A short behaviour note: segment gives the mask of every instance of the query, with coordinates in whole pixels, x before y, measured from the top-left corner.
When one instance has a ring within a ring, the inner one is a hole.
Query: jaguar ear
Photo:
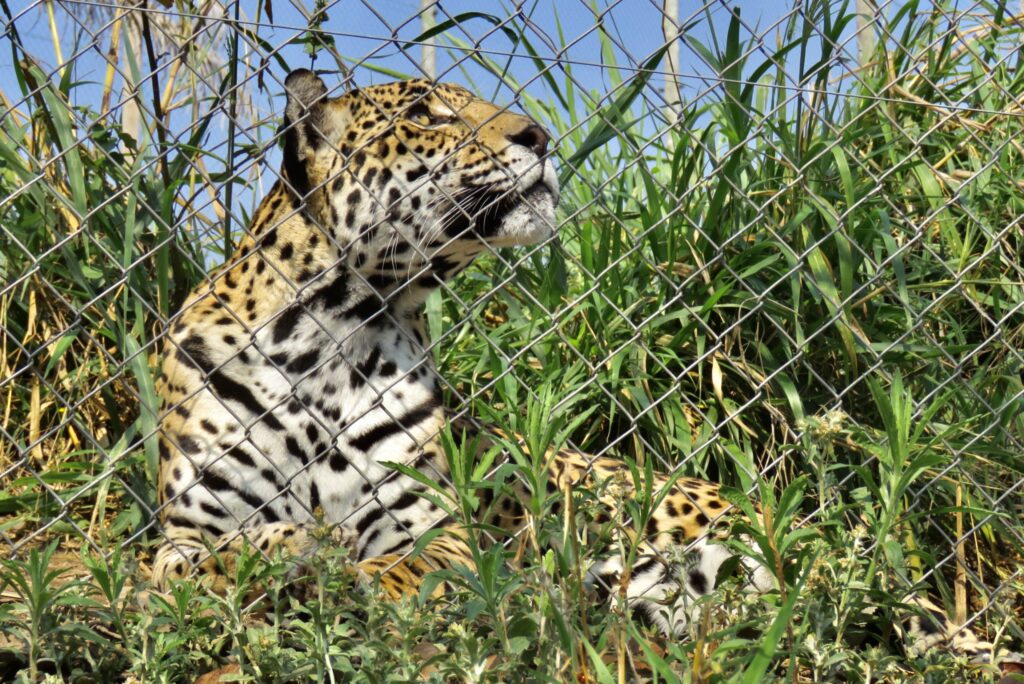
[[[293,71],[286,77],[284,85],[287,97],[287,103],[285,113],[287,118],[293,123],[303,121],[316,104],[323,100],[327,92],[327,88],[323,81],[312,71],[305,69],[298,69]]]
[[[290,72],[284,83],[287,99],[285,110],[283,164],[285,176],[294,191],[302,198],[312,189],[306,164],[314,159],[317,148],[324,144],[323,136],[328,123],[322,114],[321,107],[327,92],[327,87],[317,75],[305,68]]]

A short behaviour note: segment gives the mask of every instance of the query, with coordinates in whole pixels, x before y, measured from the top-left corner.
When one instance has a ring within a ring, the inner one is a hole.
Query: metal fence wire
[[[483,253],[458,276],[432,279],[424,320],[448,415],[476,419],[530,439],[538,425],[568,426],[565,447],[660,472],[717,481],[765,502],[798,490],[788,527],[816,531],[803,544],[820,544],[819,573],[836,586],[856,581],[929,593],[952,618],[989,638],[1024,639],[1021,627],[1024,469],[1024,131],[1023,8],[998,2],[664,2],[658,0],[546,3],[415,2],[166,0],[130,3],[53,0],[0,5],[3,40],[0,74],[0,313],[0,550],[5,559],[0,609],[25,599],[11,578],[41,548],[64,582],[89,577],[81,558],[131,557],[142,584],[170,524],[160,512],[188,491],[158,492],[161,430],[204,389],[161,403],[162,359],[181,347],[166,342],[194,290],[220,286],[254,243],[259,203],[279,183],[287,136],[311,122],[284,119],[286,74],[301,67],[317,72],[333,97],[408,77],[457,84],[499,108],[483,122],[467,124],[458,111],[428,126],[469,126],[478,135],[507,112],[530,117],[544,128],[561,191],[555,229],[538,244],[500,247],[483,238]],[[269,289],[227,316],[254,340],[272,335],[278,317],[262,314]],[[340,265],[291,277],[289,299],[304,306]],[[325,399],[293,384],[269,415]],[[321,232],[337,256],[347,251],[329,219]],[[221,365],[265,362],[254,346],[227,360]],[[311,466],[273,476],[286,489]],[[358,473],[370,489],[395,476]],[[256,459],[254,432],[235,437]],[[401,197],[372,197],[382,207],[401,204]],[[304,497],[297,518],[318,514]],[[331,388],[344,412],[348,389]],[[549,527],[564,523],[549,503]]]

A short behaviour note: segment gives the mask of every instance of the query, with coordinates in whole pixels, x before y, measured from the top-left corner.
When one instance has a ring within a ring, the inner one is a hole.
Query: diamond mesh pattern
[[[184,3],[31,2],[2,18],[8,53],[0,73],[0,223],[4,230],[0,268],[0,550],[14,558],[57,537],[106,555],[116,545],[149,550],[161,541],[155,477],[160,408],[153,384],[166,329],[192,287],[210,281],[241,240],[259,199],[278,177],[283,78],[290,68],[319,69],[335,95],[361,85],[423,75],[421,48],[433,47],[437,80],[465,84],[481,96],[536,118],[551,132],[563,188],[558,235],[541,245],[489,253],[428,301],[427,318],[448,404],[453,416],[514,413],[546,383],[561,388],[559,406],[597,409],[570,437],[570,446],[754,490],[757,481],[779,486],[804,473],[821,485],[803,508],[811,525],[845,502],[868,506],[867,472],[885,493],[884,478],[925,454],[931,459],[900,493],[901,537],[919,552],[912,578],[956,594],[960,622],[1002,621],[1013,601],[1020,608],[1024,431],[1024,200],[1019,19],[979,2],[929,5],[912,12],[898,2],[871,3],[873,15],[856,15],[834,3],[795,3],[752,12],[715,0],[668,17],[662,2],[567,3],[555,11],[519,1],[481,11],[442,1],[426,22],[416,3],[245,3],[213,1]],[[898,379],[908,390],[910,428],[901,452],[877,402]]]

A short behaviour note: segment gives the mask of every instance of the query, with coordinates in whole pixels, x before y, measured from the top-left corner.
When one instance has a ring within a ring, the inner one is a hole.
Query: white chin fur
[[[500,227],[489,242],[498,246],[523,245],[535,244],[551,237],[555,232],[555,199],[550,190],[545,187],[539,187],[526,194],[522,202],[509,211],[503,219]]]
[[[553,236],[556,230],[555,210],[558,200],[558,184],[551,161],[546,161],[543,167],[541,182],[525,193],[521,202],[507,213],[495,235],[488,241],[495,246],[528,245],[541,242]]]

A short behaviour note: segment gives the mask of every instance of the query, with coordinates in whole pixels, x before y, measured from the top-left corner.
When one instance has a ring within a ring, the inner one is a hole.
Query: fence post
[[[873,26],[875,22],[875,14],[877,10],[874,0],[856,0],[856,26],[858,41],[858,63],[863,67],[874,52],[875,44],[875,36],[873,30]]]
[[[143,144],[142,119],[138,98],[141,85],[134,80],[132,65],[128,64],[122,69],[123,81],[121,97],[123,104],[121,108],[121,126],[123,131],[136,139],[139,147]],[[141,23],[138,19],[138,10],[133,8],[124,10],[121,14],[119,21],[123,22],[128,50],[125,50],[126,62],[134,60],[136,65],[140,64],[140,57],[142,50]],[[127,153],[129,148],[122,144],[123,151]]]
[[[679,36],[678,15],[678,0],[664,0],[662,27],[664,39],[668,47],[666,52],[667,62],[667,67],[663,85],[666,108],[666,112],[670,125],[675,125],[678,119],[680,101],[678,83],[679,50],[678,41]]]
[[[436,78],[435,46],[428,40],[420,45],[421,53],[421,68],[425,76],[432,80]],[[436,0],[420,0],[421,33],[426,31],[436,25]]]

